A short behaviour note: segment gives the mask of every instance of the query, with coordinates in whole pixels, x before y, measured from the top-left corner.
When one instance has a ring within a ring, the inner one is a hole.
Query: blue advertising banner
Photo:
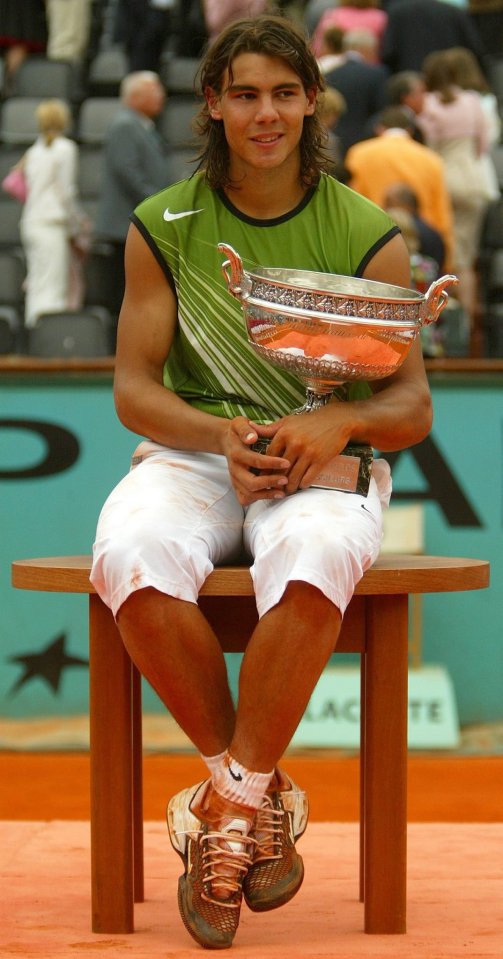
[[[2,609],[0,625],[0,721],[10,723],[37,717],[70,717],[88,713],[86,597],[18,591],[10,586],[10,563],[23,557],[90,552],[98,513],[109,491],[127,469],[136,437],[121,426],[114,411],[110,373],[60,373],[3,374],[0,384],[0,582]],[[461,724],[490,722],[502,719],[503,653],[502,543],[503,507],[503,376],[431,376],[435,415],[433,430],[426,441],[411,450],[388,456],[393,467],[395,504],[423,503],[425,552],[483,558],[491,561],[491,588],[484,592],[424,596],[422,608],[422,662],[443,665],[452,680]],[[147,690],[145,709],[155,713],[163,710],[154,694]],[[238,664],[230,664],[233,684]]]

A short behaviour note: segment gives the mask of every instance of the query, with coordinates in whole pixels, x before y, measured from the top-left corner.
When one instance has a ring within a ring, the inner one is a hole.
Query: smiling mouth
[[[256,142],[260,144],[268,144],[278,142],[281,138],[283,134],[278,133],[265,136],[258,136],[252,137],[253,142]]]

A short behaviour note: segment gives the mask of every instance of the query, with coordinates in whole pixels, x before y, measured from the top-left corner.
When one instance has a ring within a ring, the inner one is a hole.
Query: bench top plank
[[[356,595],[386,595],[431,593],[482,589],[489,586],[490,563],[479,559],[408,554],[383,554],[365,574],[356,587]],[[48,557],[16,560],[12,564],[12,586],[22,589],[74,593],[95,593],[89,579],[92,558],[88,555]],[[207,579],[202,588],[201,595],[232,595],[241,596],[254,595],[250,573],[246,566],[229,566],[216,568]]]

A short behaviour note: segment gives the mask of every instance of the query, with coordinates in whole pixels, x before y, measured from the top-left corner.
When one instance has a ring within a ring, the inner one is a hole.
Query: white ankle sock
[[[249,770],[227,752],[212,770],[212,783],[217,792],[222,796],[234,802],[239,803],[258,809],[274,772],[262,773]]]
[[[200,754],[201,758],[204,762],[212,775],[214,771],[218,770],[222,764],[226,756],[227,750],[225,750],[219,754],[212,756],[207,756]]]

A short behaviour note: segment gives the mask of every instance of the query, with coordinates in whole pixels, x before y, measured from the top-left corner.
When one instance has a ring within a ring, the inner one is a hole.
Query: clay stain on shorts
[[[142,570],[137,568],[133,568],[131,575],[130,584],[133,589],[137,589],[141,587],[143,580],[143,575]]]

